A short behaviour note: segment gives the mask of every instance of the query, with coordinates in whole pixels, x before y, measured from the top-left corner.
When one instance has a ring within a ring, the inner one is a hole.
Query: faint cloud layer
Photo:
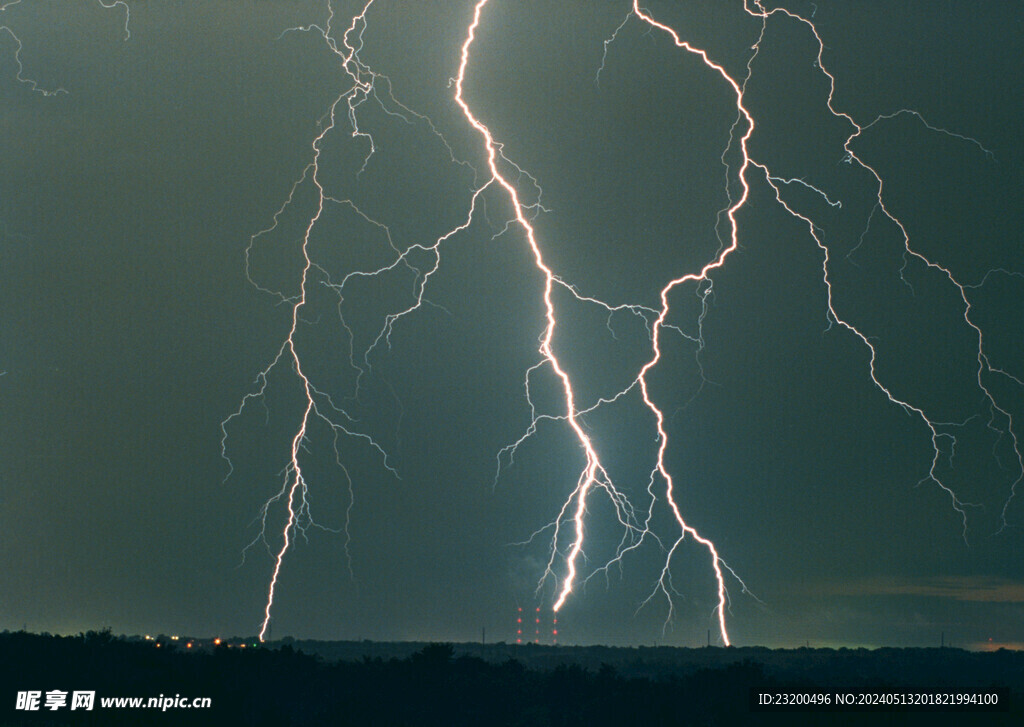
[[[1024,583],[995,577],[975,576],[949,576],[900,579],[890,578],[875,578],[827,585],[823,590],[829,595],[862,596],[895,595],[937,597],[962,601],[996,603],[1024,603]]]

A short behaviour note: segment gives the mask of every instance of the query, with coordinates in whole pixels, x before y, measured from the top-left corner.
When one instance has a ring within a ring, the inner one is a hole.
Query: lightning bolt
[[[572,429],[586,455],[586,465],[580,474],[576,486],[555,522],[550,559],[545,575],[552,575],[553,560],[557,552],[563,515],[571,510],[573,536],[565,562],[566,574],[562,580],[554,606],[556,612],[562,607],[573,590],[577,576],[577,562],[583,548],[588,495],[598,485],[607,491],[623,525],[632,530],[636,527],[628,501],[612,482],[602,464],[593,443],[580,424],[573,384],[550,346],[558,322],[551,294],[557,278],[545,262],[533,227],[525,214],[516,189],[497,169],[497,144],[488,128],[478,120],[463,98],[463,85],[471,47],[487,0],[480,0],[475,7],[473,19],[462,48],[461,61],[455,85],[455,99],[469,122],[483,138],[492,178],[504,188],[512,202],[518,224],[523,228],[536,263],[544,278],[544,300],[547,324],[541,339],[540,353],[562,383],[566,413],[564,418]],[[660,293],[661,307],[652,325],[653,358],[641,368],[637,379],[644,403],[655,417],[657,430],[657,463],[651,479],[660,474],[665,486],[665,498],[680,529],[680,534],[669,549],[657,586],[671,602],[669,574],[672,557],[687,534],[708,550],[715,576],[717,595],[716,613],[722,642],[730,645],[725,615],[727,600],[724,570],[728,569],[713,543],[685,521],[674,497],[673,480],[663,461],[669,438],[664,427],[664,414],[650,397],[646,375],[661,359],[660,338],[669,310],[668,296],[672,289],[686,282],[706,280],[709,273],[724,264],[727,257],[738,245],[735,213],[745,204],[749,191],[745,174],[750,162],[746,152],[746,143],[754,129],[753,119],[742,104],[742,92],[738,84],[703,52],[686,44],[669,28],[656,22],[635,5],[632,11],[646,22],[671,34],[677,45],[698,55],[733,87],[737,97],[737,108],[748,122],[748,129],[741,139],[745,159],[738,173],[744,194],[726,211],[731,227],[730,242],[714,261],[706,265],[699,274],[685,275],[670,282]],[[626,552],[635,548],[649,532],[650,511],[638,539],[620,550],[617,560]]]
[[[841,201],[831,199],[826,192],[800,179],[784,179],[773,175],[767,165],[753,158],[747,145],[755,130],[755,119],[745,104],[744,92],[770,17],[780,14],[808,26],[817,43],[816,65],[829,80],[828,111],[853,127],[843,146],[847,162],[862,167],[876,182],[877,209],[900,230],[905,254],[942,273],[961,295],[964,321],[977,337],[977,383],[992,410],[991,426],[1010,438],[1017,472],[1002,511],[1002,526],[1006,527],[1006,511],[1024,474],[1024,461],[1010,411],[999,403],[982,379],[986,373],[1014,377],[992,366],[984,348],[983,332],[971,319],[966,287],[947,269],[912,248],[906,227],[885,204],[883,177],[852,150],[853,141],[874,125],[902,114],[912,115],[932,132],[944,134],[975,145],[989,157],[993,154],[975,139],[929,124],[919,112],[904,108],[861,125],[832,105],[836,79],[824,64],[824,43],[812,22],[783,8],[766,10],[760,2],[743,5],[747,13],[761,21],[761,32],[747,64],[747,78],[734,78],[703,49],[686,42],[675,29],[658,20],[635,0],[631,11],[605,42],[600,65],[594,80],[598,83],[607,61],[608,48],[632,17],[669,37],[676,47],[694,56],[731,88],[735,98],[737,121],[745,129],[739,138],[740,165],[735,173],[742,192],[723,212],[728,224],[728,236],[715,258],[698,271],[672,279],[660,292],[661,306],[650,328],[653,355],[629,387],[603,403],[617,399],[638,384],[644,403],[656,420],[657,454],[651,485],[657,476],[664,485],[664,497],[678,526],[680,535],[670,547],[656,589],[668,599],[671,619],[672,593],[670,570],[673,554],[687,535],[708,550],[719,597],[715,611],[722,642],[728,646],[726,571],[746,587],[722,558],[713,542],[687,523],[676,500],[673,479],[664,462],[669,443],[664,414],[649,393],[647,374],[662,360],[661,339],[670,308],[669,294],[684,283],[705,284],[702,301],[710,291],[712,273],[723,266],[740,243],[737,215],[750,196],[748,173],[752,167],[760,170],[785,212],[802,221],[823,255],[822,267],[829,320],[853,334],[870,351],[869,376],[878,390],[891,402],[919,418],[930,432],[934,455],[924,481],[932,481],[948,495],[955,511],[962,517],[964,541],[967,537],[967,506],[937,472],[944,438],[956,443],[948,424],[933,420],[922,408],[898,396],[880,380],[876,367],[877,352],[869,337],[836,311],[829,274],[829,252],[819,226],[784,200],[780,185],[799,184],[820,195],[831,207],[841,207]],[[544,298],[547,322],[540,349],[545,361],[555,372],[563,384],[566,412],[562,418],[570,425],[587,457],[575,489],[553,525],[552,556],[545,575],[553,575],[552,564],[558,550],[559,528],[566,513],[571,510],[574,536],[565,560],[566,571],[554,607],[557,612],[572,592],[577,574],[577,562],[583,547],[587,497],[596,485],[607,489],[622,523],[629,529],[636,528],[628,502],[609,480],[592,442],[580,425],[571,382],[550,347],[557,321],[550,293],[554,284],[561,282],[544,262],[534,230],[523,211],[515,188],[500,173],[495,162],[497,145],[490,131],[478,120],[461,96],[471,46],[486,0],[478,1],[463,48],[454,97],[468,120],[484,139],[491,175],[507,191],[545,281]],[[632,543],[620,549],[613,562],[617,562],[650,534],[650,513]],[[519,443],[536,431],[536,414],[525,436],[507,448],[511,457]],[[617,309],[597,300],[576,296],[612,311]],[[723,162],[733,143],[732,135]]]
[[[311,420],[319,420],[331,430],[335,462],[346,478],[349,501],[342,530],[346,535],[346,555],[352,572],[348,543],[349,519],[354,501],[353,486],[338,446],[340,437],[360,440],[379,455],[386,470],[399,477],[384,448],[370,434],[356,429],[357,421],[307,375],[296,339],[303,325],[302,314],[314,281],[337,296],[339,317],[348,336],[349,364],[357,372],[354,385],[357,397],[362,378],[371,370],[371,355],[380,345],[388,345],[395,323],[430,301],[423,296],[428,282],[440,265],[442,244],[468,227],[485,184],[472,195],[465,221],[429,244],[415,243],[404,249],[397,247],[387,226],[363,213],[351,199],[340,199],[326,192],[321,176],[322,143],[345,119],[350,138],[367,146],[357,177],[365,171],[377,149],[373,136],[359,127],[359,108],[373,101],[388,114],[408,124],[422,124],[447,148],[453,163],[471,169],[469,165],[456,159],[451,147],[429,119],[394,99],[389,78],[376,72],[360,59],[367,14],[375,0],[369,0],[342,33],[340,45],[333,36],[334,9],[328,2],[326,22],[291,28],[284,32],[316,34],[335,55],[352,86],[336,97],[321,122],[321,130],[311,143],[311,160],[272,219],[271,225],[253,235],[246,250],[246,272],[254,287],[291,308],[291,325],[275,357],[257,375],[254,389],[245,395],[237,410],[222,421],[222,454],[232,475],[233,467],[228,451],[228,426],[242,414],[250,402],[265,398],[272,372],[287,361],[303,392],[303,409],[290,443],[282,486],[259,510],[260,531],[243,553],[260,542],[272,551],[273,565],[259,638],[263,641],[269,627],[274,600],[285,557],[297,536],[305,537],[310,527],[324,528],[312,518],[308,481],[303,471],[303,451],[309,441]],[[328,205],[345,208],[381,231],[395,257],[389,263],[374,269],[352,271],[336,281],[310,251],[310,239]],[[299,189],[305,186],[313,188],[315,210],[306,220],[301,242],[302,270],[297,295],[265,286],[253,277],[251,258],[258,240],[278,230],[281,217],[295,202]],[[414,274],[411,304],[386,314],[384,324],[358,361],[354,354],[354,332],[345,321],[342,309],[351,281],[381,276],[403,269]],[[279,547],[274,550],[267,539],[268,517],[272,506],[283,501],[286,514]],[[411,259],[420,252],[430,258],[426,266]]]
[[[290,29],[296,32],[317,32],[340,61],[354,85],[334,100],[322,124],[322,129],[311,143],[312,159],[294,184],[285,202],[273,217],[272,224],[252,237],[246,251],[247,275],[255,287],[278,298],[280,302],[291,307],[290,326],[277,354],[257,376],[257,386],[244,397],[238,409],[222,423],[222,454],[229,464],[229,477],[233,468],[227,450],[228,424],[241,415],[249,402],[265,396],[272,371],[284,361],[288,362],[304,393],[302,413],[290,443],[282,488],[261,507],[261,529],[251,546],[260,541],[272,548],[266,538],[267,518],[271,506],[283,499],[286,504],[286,519],[281,534],[281,543],[273,558],[273,565],[259,638],[263,641],[269,627],[274,600],[285,556],[297,535],[305,536],[308,528],[318,526],[311,514],[308,483],[304,474],[302,452],[309,436],[311,419],[316,418],[331,430],[336,462],[345,474],[350,494],[344,529],[348,533],[348,517],[354,502],[351,481],[342,463],[338,443],[339,436],[360,438],[380,454],[387,469],[395,474],[384,450],[371,436],[353,429],[354,419],[325,392],[317,388],[306,373],[296,340],[300,327],[302,310],[306,306],[313,275],[320,274],[324,285],[333,285],[326,270],[314,262],[310,250],[311,235],[328,204],[346,204],[327,195],[320,177],[321,145],[328,133],[335,129],[339,109],[343,108],[351,125],[351,137],[368,141],[370,146],[363,168],[373,153],[373,138],[359,129],[355,109],[374,93],[373,78],[366,79],[366,70],[357,57],[370,0],[344,33],[341,49],[331,37],[333,10],[329,5],[326,24],[322,27],[315,25]],[[252,250],[258,239],[275,231],[281,216],[294,202],[297,190],[308,183],[315,189],[315,210],[306,222],[301,244],[302,268],[298,293],[292,296],[264,287],[252,278],[249,262]],[[334,288],[341,295],[342,285]]]
[[[842,209],[840,196],[802,178],[777,175],[749,149],[757,126],[745,94],[769,23],[783,20],[804,26],[817,42],[815,66],[828,82],[826,109],[851,129],[842,145],[843,160],[872,179],[875,202],[865,223],[858,247],[876,216],[900,231],[904,264],[899,277],[913,261],[942,276],[962,301],[963,321],[976,340],[976,383],[989,408],[989,428],[1008,441],[1015,461],[1001,523],[1024,475],[1024,461],[1010,408],[996,398],[987,380],[997,376],[1022,386],[1021,380],[991,362],[982,330],[972,318],[969,290],[984,284],[990,275],[1014,271],[992,271],[974,286],[960,282],[949,269],[916,250],[906,228],[888,202],[882,175],[854,152],[855,142],[874,126],[907,115],[930,131],[973,145],[989,157],[993,155],[977,140],[932,124],[914,109],[900,109],[862,123],[834,106],[835,76],[826,68],[824,42],[812,20],[784,8],[766,9],[759,0],[745,0],[743,10],[761,25],[743,76],[732,75],[709,51],[686,41],[681,33],[635,2],[605,44],[594,82],[606,68],[609,48],[628,23],[637,22],[704,66],[708,74],[730,90],[737,116],[722,154],[729,203],[717,215],[724,228],[717,253],[696,271],[679,273],[661,288],[658,307],[609,303],[587,295],[557,273],[547,261],[534,222],[543,209],[540,182],[505,155],[504,146],[464,97],[478,33],[490,0],[476,0],[460,47],[458,66],[451,83],[454,104],[481,146],[486,167],[480,171],[459,158],[432,120],[394,99],[389,78],[373,69],[359,57],[373,0],[369,0],[338,36],[333,29],[334,9],[328,1],[326,22],[286,29],[285,33],[315,34],[335,56],[350,85],[333,100],[310,147],[310,160],[269,226],[253,235],[246,251],[246,272],[254,286],[290,309],[290,325],[275,357],[257,375],[255,385],[222,425],[222,452],[232,473],[227,430],[251,403],[264,398],[276,369],[287,368],[302,392],[302,410],[289,441],[281,485],[259,510],[260,532],[251,544],[264,543],[273,561],[260,637],[265,638],[285,558],[295,539],[318,525],[312,518],[303,454],[312,437],[311,426],[318,421],[331,432],[335,462],[345,472],[349,497],[344,533],[355,497],[339,445],[341,438],[354,439],[376,451],[386,469],[398,476],[384,448],[308,374],[299,340],[313,285],[336,295],[338,315],[346,332],[356,397],[363,378],[371,372],[371,355],[389,345],[397,324],[431,302],[426,296],[428,284],[441,265],[443,245],[469,228],[490,195],[500,195],[512,212],[495,237],[514,229],[523,236],[542,284],[543,324],[538,346],[539,360],[525,372],[524,387],[532,419],[522,436],[498,452],[495,483],[522,443],[537,433],[540,421],[560,421],[571,431],[584,458],[574,485],[553,521],[529,537],[550,533],[550,554],[537,588],[554,581],[554,610],[560,610],[577,588],[652,540],[666,555],[655,584],[641,608],[660,594],[668,604],[667,628],[673,613],[672,565],[684,541],[689,537],[707,553],[716,597],[713,614],[722,644],[729,645],[727,578],[733,578],[747,594],[746,584],[726,562],[715,543],[684,517],[673,476],[665,461],[670,444],[665,413],[650,390],[649,375],[663,360],[664,335],[680,335],[698,346],[697,364],[704,346],[703,327],[716,272],[725,266],[742,241],[739,214],[749,201],[753,184],[766,185],[779,207],[805,227],[820,256],[827,322],[855,337],[868,352],[867,375],[881,396],[919,421],[929,433],[933,455],[922,481],[934,483],[949,499],[967,537],[969,507],[940,473],[942,456],[955,448],[957,422],[941,422],[888,385],[877,369],[878,352],[871,337],[842,314],[834,299],[832,257],[823,226],[785,194],[788,187],[799,187],[823,200],[832,209]],[[462,221],[432,241],[398,245],[386,224],[363,213],[352,200],[329,194],[321,169],[323,144],[328,135],[344,132],[365,150],[356,178],[367,169],[377,148],[374,137],[360,126],[360,110],[369,103],[407,124],[422,126],[474,180]],[[584,404],[553,344],[562,321],[555,302],[555,290],[563,290],[579,302],[604,309],[610,316],[623,312],[644,321],[651,352],[625,389]],[[638,395],[654,423],[655,461],[647,480],[647,508],[637,508],[613,481],[586,426],[586,415],[631,395]],[[329,207],[345,208],[379,231],[392,255],[385,265],[350,271],[336,280],[312,252],[311,237]],[[256,246],[278,231],[282,217],[306,191],[312,194],[314,211],[306,217],[301,240],[301,273],[297,292],[287,292],[255,279],[250,258]],[[359,353],[343,312],[351,281],[390,275],[400,270],[412,275],[408,302],[389,311],[372,341]],[[582,565],[589,505],[597,492],[608,498],[623,534],[612,560],[584,577]],[[671,294],[683,287],[694,287],[701,304],[695,335],[669,323]],[[531,378],[545,370],[559,383],[560,413],[539,413],[531,395]],[[652,523],[659,503],[669,511],[676,527],[670,539],[654,532]],[[283,506],[285,515],[276,547],[267,538],[272,508]],[[734,153],[740,159],[733,169],[725,160]]]

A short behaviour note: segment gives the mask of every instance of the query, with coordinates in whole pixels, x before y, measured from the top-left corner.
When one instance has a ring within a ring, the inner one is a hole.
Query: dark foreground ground
[[[217,645],[197,639],[125,639],[94,632],[71,638],[6,632],[0,636],[0,725],[576,725],[597,726],[670,725],[1012,725],[1024,724],[1024,652],[973,653],[954,649],[901,649],[861,650],[722,648],[697,649],[390,644],[363,642],[294,642],[256,647],[252,640],[231,639]],[[947,702],[929,707],[837,706],[837,701],[895,700]],[[161,698],[168,708],[103,704],[106,698]],[[829,702],[816,708],[758,707],[768,700]],[[999,703],[994,711],[977,705],[958,711],[948,702],[989,699],[996,693]],[[95,692],[93,709],[71,708],[75,692]],[[210,698],[209,708],[192,708],[193,698]],[[38,710],[28,710],[34,692],[38,692]]]

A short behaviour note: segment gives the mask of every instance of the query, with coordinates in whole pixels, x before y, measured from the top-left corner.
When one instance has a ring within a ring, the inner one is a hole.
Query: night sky
[[[927,476],[936,456],[925,421],[890,401],[871,380],[869,347],[829,316],[822,252],[801,220],[785,212],[761,169],[748,167],[749,199],[738,213],[739,247],[707,283],[673,289],[659,364],[647,375],[652,397],[666,415],[667,465],[684,518],[710,540],[753,595],[729,575],[729,632],[736,645],[919,645],[1024,643],[1024,485],[1013,437],[1024,438],[1024,273],[1020,63],[1024,14],[1010,3],[793,0],[784,7],[813,21],[825,44],[824,65],[836,77],[833,107],[867,128],[849,147],[885,180],[881,199],[910,235],[910,246],[963,285],[971,321],[984,332],[983,372],[959,287],[942,271],[906,254],[899,228],[877,208],[878,183],[842,147],[855,128],[827,110],[829,89],[809,27],[778,13],[768,19],[743,97],[757,124],[748,151],[777,178],[785,202],[818,225],[836,313],[871,339],[878,381],[938,424],[936,474],[965,504],[967,529],[950,496]],[[118,633],[256,634],[286,516],[283,498],[266,508],[266,542],[260,541],[261,507],[282,488],[306,398],[288,354],[260,379],[287,339],[303,270],[303,239],[319,196],[307,170],[332,103],[353,84],[319,30],[283,31],[328,22],[324,1],[132,1],[127,39],[123,6],[28,0],[0,12],[0,445],[0,628],[73,633],[108,626]],[[557,581],[536,588],[549,557],[550,530],[524,541],[557,517],[586,460],[569,426],[558,381],[543,365],[528,378],[538,427],[511,459],[499,453],[526,433],[532,418],[524,384],[544,330],[543,281],[508,199],[495,185],[480,195],[469,227],[445,240],[421,305],[373,347],[389,316],[409,308],[432,256],[419,249],[379,276],[345,276],[393,265],[399,250],[428,245],[466,221],[474,191],[489,179],[482,139],[455,105],[453,79],[474,3],[376,0],[367,14],[360,61],[382,75],[355,115],[362,136],[353,136],[344,101],[320,148],[318,180],[330,198],[305,247],[315,262],[293,340],[307,374],[351,436],[312,420],[300,456],[313,520],[285,555],[273,606],[272,638],[455,640],[514,640],[516,607],[551,609]],[[484,10],[466,70],[464,99],[503,146],[502,171],[519,191],[529,210],[547,265],[582,296],[654,309],[665,284],[710,262],[730,233],[722,210],[741,195],[736,95],[720,76],[633,15],[627,0],[492,0]],[[591,496],[580,584],[558,615],[561,643],[702,645],[715,629],[715,584],[708,552],[688,538],[671,558],[674,612],[654,588],[675,534],[658,479],[651,537],[602,574],[623,534],[605,495]],[[554,350],[572,378],[581,409],[626,389],[652,354],[648,315],[608,311],[556,287]],[[580,419],[615,484],[644,513],[657,449],[654,419],[635,389]],[[648,9],[742,82],[763,26],[737,2],[650,0]],[[334,2],[333,38],[338,44],[361,3]]]

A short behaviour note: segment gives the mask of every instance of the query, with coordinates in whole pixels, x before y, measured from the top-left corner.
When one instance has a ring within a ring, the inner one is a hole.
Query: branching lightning
[[[811,32],[817,44],[816,66],[828,78],[829,90],[826,105],[831,114],[846,121],[852,129],[843,146],[847,163],[856,165],[868,173],[875,182],[877,203],[872,212],[879,210],[899,231],[904,249],[904,265],[899,272],[902,280],[909,259],[914,259],[943,275],[956,290],[963,304],[963,321],[976,336],[977,384],[990,408],[991,416],[989,426],[1010,438],[1016,471],[1001,513],[1002,528],[1006,527],[1006,512],[1024,475],[1024,458],[1010,412],[1000,404],[985,383],[984,376],[1006,373],[992,367],[985,349],[983,332],[970,317],[971,305],[964,285],[957,280],[949,269],[931,260],[913,248],[907,228],[887,206],[884,197],[884,181],[878,172],[859,157],[852,149],[853,142],[875,124],[906,114],[915,118],[930,131],[946,135],[974,145],[988,157],[993,158],[994,154],[975,139],[932,125],[919,113],[911,109],[901,109],[889,114],[884,114],[865,124],[860,124],[847,113],[835,109],[833,102],[836,80],[824,63],[825,44],[813,22],[783,8],[767,11],[760,2],[755,2],[756,10],[746,10],[766,23],[771,16],[781,15],[804,24]],[[767,183],[773,188],[777,201],[787,212],[807,225],[808,232],[823,255],[822,264],[823,278],[827,291],[827,307],[829,320],[850,332],[864,344],[870,352],[869,373],[872,382],[890,401],[921,420],[930,433],[934,455],[927,473],[920,482],[933,482],[947,494],[954,509],[962,519],[964,541],[968,538],[967,503],[963,502],[938,473],[937,468],[943,452],[942,440],[947,440],[953,448],[956,441],[951,429],[958,425],[933,420],[922,408],[896,396],[880,379],[876,370],[877,351],[867,335],[839,314],[835,309],[829,272],[829,251],[819,228],[811,218],[797,211],[783,199],[779,184],[785,182],[773,176],[765,164],[749,160],[765,173]],[[832,204],[825,192],[813,188]],[[754,47],[755,57],[760,47],[760,39]]]
[[[370,0],[342,35],[342,48],[338,47],[331,35],[333,10],[330,6],[326,26],[313,25],[291,30],[318,33],[340,59],[342,67],[353,83],[351,88],[337,97],[330,107],[321,131],[312,142],[312,159],[293,186],[288,198],[275,215],[271,226],[254,235],[247,250],[247,261],[256,239],[277,229],[280,214],[293,203],[297,189],[303,184],[312,184],[316,193],[316,209],[306,224],[302,241],[303,264],[298,294],[290,296],[266,288],[250,278],[255,286],[291,306],[291,325],[278,353],[257,377],[257,388],[246,395],[238,409],[222,423],[222,454],[231,466],[227,451],[228,423],[240,415],[249,401],[265,395],[270,373],[284,360],[289,362],[302,387],[305,397],[304,408],[291,442],[282,488],[265,503],[261,511],[261,528],[256,540],[266,542],[267,516],[270,506],[282,499],[286,500],[286,521],[281,532],[282,543],[276,552],[259,639],[263,640],[269,627],[274,598],[284,558],[295,536],[316,525],[311,515],[308,484],[303,473],[301,456],[312,418],[320,419],[334,434],[333,446],[338,465],[344,470],[338,446],[338,436],[356,437],[363,440],[380,454],[387,469],[397,475],[388,462],[386,452],[371,436],[353,430],[353,419],[325,393],[317,388],[304,371],[296,340],[301,321],[300,314],[305,305],[313,276],[319,274],[323,283],[342,296],[345,282],[333,283],[324,269],[316,264],[310,255],[310,237],[327,204],[352,204],[332,197],[325,190],[320,179],[321,143],[336,126],[339,107],[343,107],[350,125],[352,137],[368,142],[369,150],[364,160],[363,169],[374,151],[373,137],[359,129],[356,113],[358,107],[372,97],[376,98],[375,75],[358,60],[366,13],[374,0]],[[350,513],[354,497],[346,471],[350,500],[346,514]],[[396,265],[405,259],[400,255]]]
[[[287,367],[303,393],[301,410],[286,452],[281,485],[259,511],[260,532],[250,545],[265,544],[273,564],[259,638],[267,633],[285,558],[294,541],[313,526],[304,454],[314,422],[330,430],[335,461],[347,478],[350,513],[355,497],[338,442],[345,437],[375,450],[385,468],[398,476],[385,450],[308,372],[299,338],[312,286],[321,286],[337,296],[339,317],[346,331],[355,391],[371,368],[371,354],[390,345],[397,324],[430,302],[426,295],[431,278],[440,269],[443,245],[469,228],[490,194],[502,196],[513,213],[496,236],[514,230],[524,237],[541,284],[543,315],[536,363],[525,372],[524,389],[532,418],[522,436],[498,452],[496,482],[523,442],[536,435],[540,421],[562,422],[572,433],[584,459],[574,484],[554,519],[530,537],[550,537],[550,554],[537,589],[553,582],[556,612],[587,579],[622,561],[646,542],[654,541],[665,555],[658,579],[641,607],[660,594],[668,604],[667,626],[673,612],[672,564],[687,537],[702,547],[710,563],[715,596],[714,617],[722,644],[731,644],[727,623],[729,577],[748,591],[711,539],[686,519],[665,457],[670,445],[665,413],[650,388],[649,375],[663,360],[663,337],[677,334],[704,349],[703,325],[715,276],[742,243],[740,214],[750,199],[752,185],[765,184],[782,210],[805,226],[820,255],[828,324],[849,333],[868,350],[867,375],[882,396],[922,423],[929,434],[934,455],[922,479],[941,489],[962,521],[963,537],[967,541],[969,507],[940,473],[942,458],[955,447],[957,423],[940,422],[884,381],[876,366],[878,355],[873,339],[844,316],[834,301],[830,249],[821,225],[786,194],[787,187],[800,187],[835,209],[843,207],[838,195],[798,177],[777,175],[749,150],[757,125],[745,95],[769,22],[799,22],[817,43],[815,66],[828,82],[827,111],[851,129],[842,146],[842,159],[871,178],[876,202],[864,224],[863,240],[872,221],[892,224],[901,236],[904,265],[921,264],[944,277],[962,300],[963,321],[977,341],[977,385],[990,411],[989,427],[1008,440],[1015,462],[1001,521],[1024,475],[1024,460],[1010,408],[999,401],[988,381],[997,376],[1022,386],[1021,380],[991,362],[981,327],[972,319],[969,289],[950,270],[917,251],[906,228],[888,201],[882,175],[854,152],[854,142],[871,128],[901,116],[910,116],[930,131],[970,144],[990,158],[993,154],[977,140],[931,124],[913,109],[900,109],[863,123],[833,105],[836,80],[825,64],[825,44],[812,20],[784,8],[766,9],[760,0],[745,0],[743,8],[762,28],[741,78],[730,74],[709,49],[698,48],[635,1],[605,44],[594,80],[597,84],[609,61],[608,50],[628,23],[642,23],[652,36],[670,41],[686,58],[698,60],[710,76],[731,90],[737,116],[722,154],[729,203],[718,215],[725,228],[717,253],[696,271],[678,271],[660,290],[658,307],[606,302],[585,294],[551,266],[533,222],[542,211],[540,182],[506,156],[501,142],[464,97],[488,6],[500,0],[476,0],[451,81],[452,99],[481,150],[487,169],[477,170],[459,158],[431,120],[395,99],[388,76],[375,71],[359,57],[374,0],[369,0],[341,31],[333,30],[334,10],[328,1],[326,22],[285,30],[317,36],[336,57],[349,85],[331,104],[310,147],[310,160],[269,226],[252,236],[246,255],[247,274],[254,286],[290,308],[290,326],[276,354],[257,376],[255,386],[222,424],[222,452],[228,463],[228,429],[251,402],[264,398],[274,371]],[[371,133],[359,125],[363,104],[376,104],[387,114],[422,128],[448,150],[452,163],[472,172],[474,180],[462,221],[438,238],[402,247],[393,240],[388,225],[363,213],[352,200],[332,195],[322,173],[324,141],[331,134],[344,133],[366,149],[357,177],[370,165],[377,146]],[[564,291],[583,304],[638,317],[646,327],[651,351],[627,387],[590,403],[583,402],[553,344],[557,329],[568,324],[559,316],[555,291]],[[638,508],[613,481],[585,424],[587,414],[630,395],[639,395],[654,424],[654,464],[647,483],[647,506]],[[388,264],[333,277],[311,251],[311,235],[331,206],[346,208],[380,231],[392,254]],[[302,191],[311,191],[315,209],[306,220],[301,242],[301,274],[297,291],[287,292],[260,282],[251,268],[253,246],[278,230],[281,217]],[[342,311],[351,281],[382,276],[402,268],[413,275],[408,301],[391,309],[370,345],[358,353]],[[588,504],[603,492],[624,534],[611,561],[584,574]],[[669,322],[672,293],[685,286],[693,286],[702,305],[695,336]],[[559,383],[561,412],[539,413],[531,394],[531,379],[543,370],[552,373]],[[675,535],[668,540],[651,527],[658,507],[666,508],[675,524]],[[284,506],[284,523],[268,541],[272,508]],[[47,94],[22,76],[18,42],[18,78]],[[725,158],[736,153],[740,162],[731,169]],[[728,191],[738,185],[736,199]]]

